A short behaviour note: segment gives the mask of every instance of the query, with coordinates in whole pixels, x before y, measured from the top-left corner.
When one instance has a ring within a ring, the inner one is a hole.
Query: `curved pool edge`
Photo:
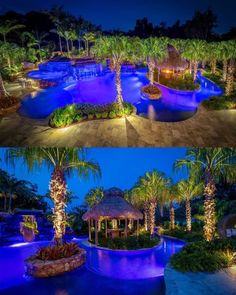
[[[160,242],[156,245],[150,248],[143,248],[131,250],[121,249],[113,249],[100,246],[98,246],[89,242],[88,240],[84,241],[81,242],[82,245],[90,249],[93,248],[97,249],[102,250],[116,254],[129,254],[134,255],[146,253],[152,252],[153,250],[157,250],[162,247],[163,241],[163,239],[160,239]]]

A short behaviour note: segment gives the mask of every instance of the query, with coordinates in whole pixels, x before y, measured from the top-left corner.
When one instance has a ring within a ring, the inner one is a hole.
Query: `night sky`
[[[102,171],[102,177],[96,180],[92,177],[87,180],[81,180],[76,175],[68,179],[68,188],[76,194],[80,198],[73,205],[77,203],[82,203],[84,196],[91,187],[98,186],[103,186],[105,189],[114,186],[124,189],[129,189],[134,185],[138,177],[143,175],[147,171],[155,169],[165,172],[168,177],[172,177],[176,182],[181,178],[187,176],[183,173],[174,174],[172,167],[175,160],[184,157],[186,150],[185,148],[89,148],[87,158],[98,162]],[[28,173],[27,168],[23,166],[21,161],[18,160],[15,168],[10,167],[5,165],[3,156],[5,151],[2,147],[0,150],[0,157],[2,160],[0,164],[1,169],[5,170],[20,179],[25,179],[37,184],[41,194],[45,194],[47,192],[51,173],[45,166],[40,171]]]
[[[133,28],[137,18],[148,17],[154,24],[158,24],[163,21],[170,25],[174,23],[178,19],[184,21],[191,18],[196,9],[204,10],[211,7],[218,16],[219,24],[217,31],[221,33],[227,31],[230,27],[235,26],[235,9],[236,7],[235,0],[152,0],[97,0],[49,0],[45,1],[37,0],[32,1],[26,0],[0,0],[0,13],[3,13],[9,10],[15,10],[22,13],[32,10],[39,10],[48,9],[55,5],[63,5],[67,11],[78,16],[82,16],[86,19],[92,21],[93,23],[102,25],[102,29],[112,29],[119,28],[123,30],[128,30]]]

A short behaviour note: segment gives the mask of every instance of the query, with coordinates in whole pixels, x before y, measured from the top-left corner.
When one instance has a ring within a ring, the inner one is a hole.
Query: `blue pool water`
[[[145,100],[142,96],[140,92],[141,87],[148,84],[149,82],[146,76],[147,70],[142,68],[141,70],[129,72],[122,72],[121,77],[124,100],[133,104],[137,109],[137,114],[141,116],[160,121],[168,122],[172,122],[184,120],[194,115],[197,110],[199,103],[210,96],[215,95],[220,95],[222,92],[220,88],[212,82],[198,74],[198,78],[201,86],[200,90],[191,92],[177,91],[159,85],[162,91],[162,97],[156,101]],[[33,118],[44,118],[50,115],[57,108],[73,103],[80,103],[103,104],[113,102],[116,96],[115,78],[114,73],[109,72],[104,75],[87,79],[77,80],[69,79],[66,83],[63,79],[57,86],[53,87],[33,93],[25,98],[20,109],[20,114]],[[41,72],[43,80],[45,75],[49,75],[49,73]],[[37,80],[40,75],[40,70],[37,73]]]
[[[85,244],[83,240],[76,240],[80,245],[87,250],[87,261],[85,265],[76,270],[66,274],[52,278],[44,279],[37,279],[29,278],[24,276],[24,259],[35,252],[39,246],[46,245],[48,242],[40,242],[23,245],[22,244],[0,248],[0,294],[15,295],[15,294],[54,295],[75,295],[79,294],[116,295],[161,295],[165,294],[165,289],[163,275],[164,267],[168,261],[171,255],[177,252],[183,247],[184,242],[164,237],[161,246],[148,251],[137,251],[130,253],[126,251],[116,251],[100,249]]]

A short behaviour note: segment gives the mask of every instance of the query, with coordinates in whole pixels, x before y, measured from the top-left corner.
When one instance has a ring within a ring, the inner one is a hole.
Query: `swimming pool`
[[[156,101],[152,101],[144,99],[141,94],[140,89],[150,81],[146,78],[147,69],[139,69],[139,70],[121,73],[121,79],[124,101],[130,102],[136,107],[138,115],[154,120],[166,122],[174,122],[184,120],[194,115],[197,110],[199,103],[210,96],[223,94],[221,89],[214,83],[198,74],[199,81],[201,88],[196,91],[177,91],[163,86],[159,86],[162,91],[162,97]],[[114,102],[116,95],[115,77],[114,73],[108,72],[103,75],[80,80],[69,79],[67,82],[61,81],[58,86],[48,88],[43,90],[37,91],[28,96],[23,99],[20,110],[20,114],[33,118],[45,118],[51,114],[54,110],[65,105],[75,103],[81,103],[102,104]],[[46,73],[42,71],[42,79]],[[37,77],[41,74],[38,72]]]
[[[51,294],[60,295],[94,294],[101,295],[123,295],[127,294],[132,295],[151,295],[156,294],[161,295],[165,294],[165,290],[163,274],[164,267],[171,256],[182,248],[184,243],[175,239],[164,238],[161,247],[154,248],[152,251],[147,251],[128,254],[109,250],[104,250],[89,246],[84,243],[84,239],[75,239],[79,244],[87,249],[87,260],[86,265],[74,271],[57,277],[45,279],[38,279],[28,278],[24,276],[24,259],[34,253],[40,245],[45,245],[49,242],[39,242],[28,244],[21,244],[0,248],[0,294],[6,294],[10,295],[21,294],[47,295]]]

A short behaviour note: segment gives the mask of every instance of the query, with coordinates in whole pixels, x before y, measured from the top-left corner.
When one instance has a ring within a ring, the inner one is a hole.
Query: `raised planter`
[[[17,103],[7,108],[0,108],[0,115],[4,115],[12,113],[17,111],[19,108],[21,104],[22,103],[18,102]]]
[[[147,85],[143,87],[142,86],[141,91],[142,95],[146,98],[151,100],[155,100],[159,99],[162,95],[162,94],[161,90],[157,87],[153,85]]]
[[[85,250],[81,249],[79,253],[68,258],[64,258],[56,260],[51,260],[45,261],[37,259],[33,256],[30,257],[25,261],[26,265],[26,274],[37,278],[43,278],[55,276],[71,271],[79,267],[85,263],[86,258],[86,254]]]

